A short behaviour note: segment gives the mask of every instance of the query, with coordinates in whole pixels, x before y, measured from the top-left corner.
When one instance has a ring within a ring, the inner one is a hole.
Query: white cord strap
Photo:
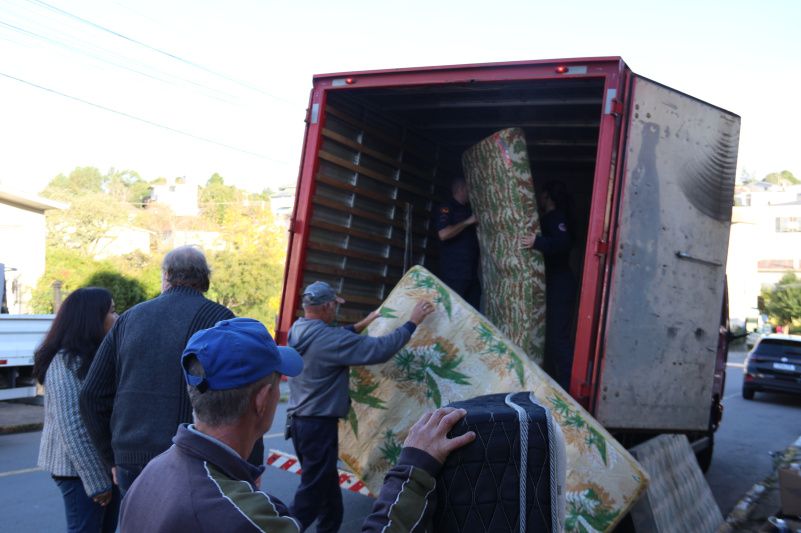
[[[519,515],[520,533],[526,533],[527,503],[527,499],[526,495],[527,489],[527,481],[528,439],[529,419],[528,414],[524,408],[514,403],[511,398],[513,394],[512,392],[505,397],[505,403],[516,411],[518,415],[520,430],[520,460],[519,475],[520,491]]]

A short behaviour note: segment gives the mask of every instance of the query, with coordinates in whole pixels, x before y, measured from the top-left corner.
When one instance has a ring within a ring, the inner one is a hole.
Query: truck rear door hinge
[[[622,101],[617,99],[613,99],[612,101],[612,105],[611,114],[617,116],[622,116],[624,109],[623,103]]]
[[[605,255],[608,253],[609,249],[609,245],[608,241],[603,240],[599,240],[598,242],[597,240],[595,254],[601,256],[601,255]]]
[[[590,383],[584,382],[579,385],[578,395],[579,397],[578,399],[582,401],[589,401],[592,389]]]

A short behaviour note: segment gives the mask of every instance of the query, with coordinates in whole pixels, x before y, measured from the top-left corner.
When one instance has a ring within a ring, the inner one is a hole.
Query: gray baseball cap
[[[332,287],[326,283],[321,281],[317,281],[307,286],[303,293],[303,305],[321,305],[332,301],[336,301],[341,304],[345,303],[345,300],[338,296]]]

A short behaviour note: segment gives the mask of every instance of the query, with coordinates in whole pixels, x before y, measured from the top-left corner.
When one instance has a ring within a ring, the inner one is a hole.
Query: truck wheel
[[[747,400],[753,400],[754,398],[755,393],[754,389],[750,388],[743,387],[742,392],[742,397]]]
[[[696,458],[700,468],[701,468],[702,472],[706,473],[710,467],[713,455],[714,447],[714,433],[710,432],[708,435],[709,443],[708,447],[704,449],[696,454]]]

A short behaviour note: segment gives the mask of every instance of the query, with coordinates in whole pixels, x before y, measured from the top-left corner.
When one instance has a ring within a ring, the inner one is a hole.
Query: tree
[[[53,199],[65,201],[72,201],[75,197],[90,194],[102,193],[105,178],[97,168],[93,167],[77,167],[67,176],[60,174],[52,179],[45,189],[42,191],[42,195]]]
[[[77,288],[88,286],[101,286],[111,290],[117,308],[120,313],[135,304],[158,295],[160,291],[160,267],[158,261],[141,253],[135,253],[109,260],[98,261],[76,250],[50,247],[47,251],[46,269],[33,292],[32,305],[36,313],[53,313],[53,283],[58,280],[62,285],[61,290],[64,297]]]
[[[776,185],[796,185],[801,183],[793,174],[793,173],[787,170],[782,170],[784,171],[771,173],[766,176],[762,181]]]
[[[236,203],[227,207],[225,217],[226,224],[221,228],[226,244],[225,250],[212,254],[210,258],[213,274],[209,297],[228,307],[239,316],[246,316],[260,320],[270,329],[274,327],[280,301],[286,249],[286,231],[276,226],[268,202],[260,201],[250,203]]]
[[[801,282],[794,273],[786,273],[773,289],[763,290],[762,296],[764,300],[765,310],[771,319],[775,321],[777,325],[788,326],[788,331],[791,325],[798,326],[801,321]]]
[[[127,222],[129,212],[131,208],[126,204],[115,200],[102,192],[85,194],[72,199],[69,208],[64,210],[52,210],[47,213],[48,235],[49,244],[79,251],[92,257],[97,253],[99,244],[113,226]]]
[[[243,200],[243,194],[236,187],[225,185],[224,178],[217,173],[214,173],[207,182],[206,186],[201,188],[199,196],[202,217],[217,225],[223,225],[226,223],[229,210]]]
[[[84,286],[102,287],[108,289],[112,294],[117,312],[121,313],[133,306],[148,299],[148,295],[144,285],[139,281],[133,278],[112,270],[101,270],[93,274],[84,281]]]

